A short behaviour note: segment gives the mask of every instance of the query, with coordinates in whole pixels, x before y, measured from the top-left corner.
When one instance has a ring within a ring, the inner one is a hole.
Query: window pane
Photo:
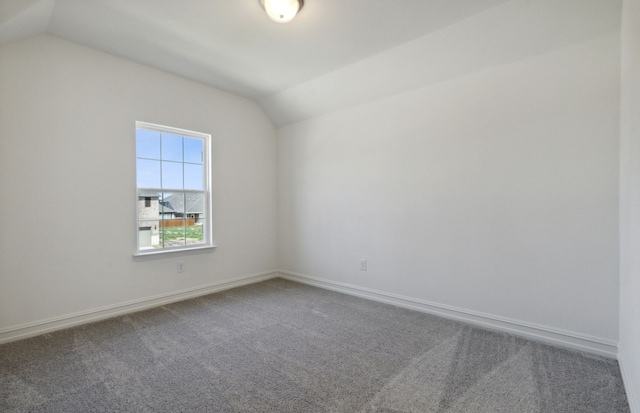
[[[160,133],[143,129],[136,129],[136,156],[139,158],[143,158],[160,159]]]
[[[151,249],[159,247],[159,220],[160,194],[156,192],[146,191],[138,191],[138,227],[139,235],[138,244],[140,249]]]
[[[149,160],[143,159],[137,159],[137,187],[158,188],[161,186],[160,173],[160,161]]]
[[[162,188],[183,189],[183,164],[178,162],[170,162],[162,161]]]
[[[138,191],[138,218],[141,220],[158,220],[159,214],[159,201],[160,197],[158,192],[142,191]]]
[[[186,230],[186,245],[200,244],[204,242],[204,235],[203,230],[204,220],[200,219],[196,224],[194,219],[189,219],[185,222],[187,223]]]
[[[184,189],[200,190],[204,190],[204,184],[203,165],[189,164],[184,164]]]
[[[184,214],[182,213],[184,202],[184,193],[163,193],[162,201],[160,203],[160,211],[162,218],[162,230],[161,235],[163,246],[168,247],[184,245]]]
[[[204,194],[200,193],[188,193],[185,195],[186,203],[185,212],[188,214],[195,214],[200,215],[204,214],[204,209],[205,205],[204,200]]]
[[[159,213],[163,219],[172,219],[176,217],[177,210],[175,205],[176,201],[181,202],[181,198],[182,194],[167,193],[163,193],[160,202]]]
[[[162,237],[164,242],[164,247],[171,247],[182,246],[186,245],[185,238],[185,230],[184,219],[177,219],[164,220],[163,223]]]
[[[160,240],[159,235],[160,223],[157,217],[155,219],[149,220],[142,220],[142,219],[138,221],[139,240],[139,247],[141,250],[146,249],[152,249],[160,247]]]
[[[141,222],[138,227],[139,233],[139,239],[138,243],[139,249],[152,249],[151,232],[151,226],[145,226]]]
[[[176,135],[162,133],[162,159],[165,160],[177,161],[182,162],[183,160],[183,148],[182,137]]]
[[[184,162],[194,163],[198,164],[202,164],[203,160],[203,141],[199,139],[184,138]]]
[[[187,239],[186,240],[187,244],[198,244],[204,242],[204,234],[203,230],[205,222],[205,195],[202,193],[185,193],[185,200],[186,201],[185,212],[187,217],[186,224]]]

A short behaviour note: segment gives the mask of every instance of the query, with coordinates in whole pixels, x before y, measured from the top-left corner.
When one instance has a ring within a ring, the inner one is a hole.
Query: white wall
[[[183,291],[232,279],[271,271],[277,268],[276,209],[276,138],[274,126],[254,102],[162,72],[48,36],[43,36],[1,46],[0,54],[0,332],[10,337],[16,327]],[[134,262],[136,228],[135,213],[135,120],[157,123],[211,134],[213,141],[214,240],[218,246],[215,252],[139,262]],[[179,274],[175,271],[177,261],[185,262],[186,272]]]
[[[624,4],[621,35],[622,52],[621,141],[621,272],[620,299],[620,335],[619,358],[626,385],[628,398],[634,412],[640,412],[640,0],[625,0]]]
[[[618,334],[618,301],[619,35],[614,32],[551,51],[418,89],[279,128],[280,265],[284,272],[321,279],[335,286],[344,284],[442,305],[578,337],[606,345],[614,352]],[[368,259],[368,271],[359,271],[360,259]]]

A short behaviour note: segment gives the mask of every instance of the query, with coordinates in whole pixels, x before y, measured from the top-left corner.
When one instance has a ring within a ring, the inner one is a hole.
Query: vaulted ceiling
[[[283,125],[388,95],[405,91],[537,54],[619,29],[621,0],[307,0],[298,16],[289,24],[277,24],[268,19],[257,0],[0,0],[0,44],[39,34],[49,34],[154,67],[258,101],[276,125]]]

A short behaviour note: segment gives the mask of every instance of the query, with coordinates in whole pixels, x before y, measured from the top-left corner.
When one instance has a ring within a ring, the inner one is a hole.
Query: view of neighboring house
[[[143,193],[143,192],[138,194],[138,213],[139,243],[140,247],[151,247],[159,245],[159,221],[161,217],[159,211],[159,194],[156,192]]]
[[[200,219],[204,217],[204,196],[200,193],[176,193],[167,196],[160,202],[163,207],[163,212],[165,219],[170,218],[184,218],[188,220],[187,225],[193,225],[199,223]],[[173,214],[168,218],[167,213]]]
[[[138,214],[139,244],[140,248],[153,248],[160,245],[160,229],[164,227],[177,226],[192,226],[200,223],[204,216],[204,196],[200,193],[174,193],[161,198],[159,192],[142,192],[138,194]]]

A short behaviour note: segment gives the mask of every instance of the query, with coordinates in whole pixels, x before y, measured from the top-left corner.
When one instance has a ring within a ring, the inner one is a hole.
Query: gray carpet
[[[519,413],[538,412],[604,413],[629,412],[617,361],[546,345],[432,316],[279,279],[269,281],[0,346],[0,411],[7,412],[500,412]]]

